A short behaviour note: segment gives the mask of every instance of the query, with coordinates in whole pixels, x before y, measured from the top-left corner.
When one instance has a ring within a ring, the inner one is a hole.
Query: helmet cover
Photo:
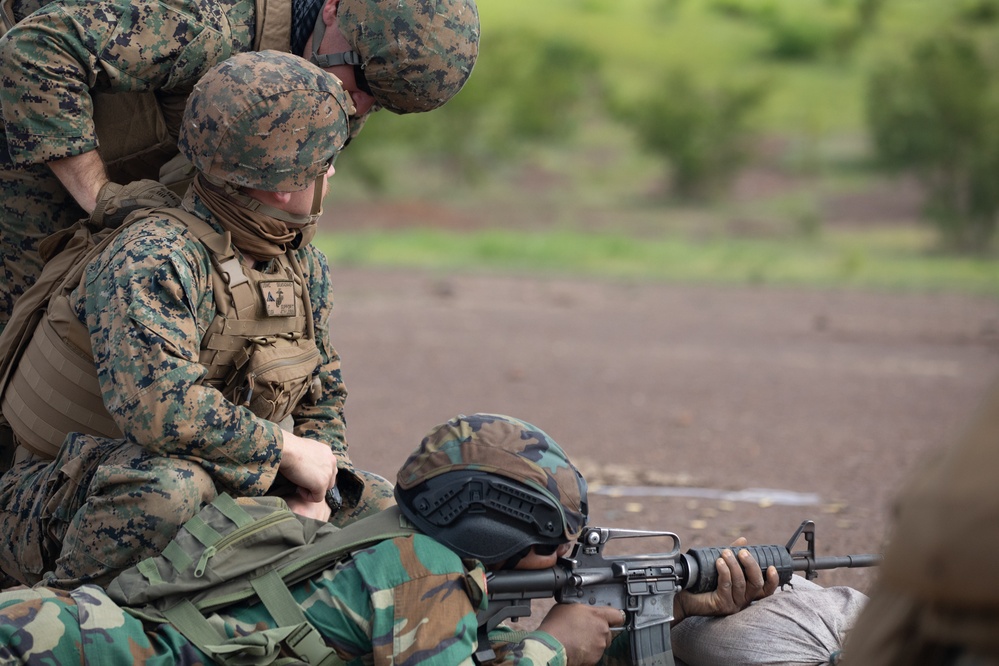
[[[277,192],[291,192],[305,189],[327,170],[348,137],[347,117],[351,104],[338,79],[300,57],[275,51],[240,53],[212,68],[196,85],[188,101],[178,139],[178,148],[200,172],[237,186]]]
[[[339,29],[360,56],[364,77],[373,96],[379,105],[397,114],[429,111],[442,106],[461,89],[471,73],[477,56],[480,31],[477,8],[474,0],[340,0],[337,13]]]
[[[399,470],[395,492],[401,511],[423,531],[463,555],[475,557],[488,564],[500,560],[533,543],[562,543],[576,539],[587,522],[586,482],[558,444],[545,433],[531,424],[507,416],[488,414],[474,414],[470,416],[461,415],[433,429]],[[498,504],[482,500],[481,506],[469,507],[467,488],[472,488],[473,504],[481,498],[475,493],[500,494],[503,506],[485,516],[483,507],[496,509]],[[453,499],[459,508],[451,515],[428,518],[430,505],[436,502],[435,509]]]

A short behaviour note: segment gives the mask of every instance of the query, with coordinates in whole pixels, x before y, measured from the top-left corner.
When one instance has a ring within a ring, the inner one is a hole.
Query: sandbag
[[[857,590],[846,587],[822,587],[799,576],[793,576],[791,585],[733,615],[722,617],[689,617],[672,629],[672,643],[677,662],[692,666],[770,666],[787,665],[816,666],[836,663],[846,637],[866,603],[868,597]]]

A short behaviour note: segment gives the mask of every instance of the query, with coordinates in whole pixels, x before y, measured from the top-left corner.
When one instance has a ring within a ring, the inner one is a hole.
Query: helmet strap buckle
[[[356,66],[362,63],[360,54],[355,51],[348,51],[332,54],[319,54],[318,49],[326,30],[326,26],[322,16],[322,11],[317,17],[313,33],[312,42],[312,48],[309,61],[321,68],[327,68],[342,65],[349,65]]]

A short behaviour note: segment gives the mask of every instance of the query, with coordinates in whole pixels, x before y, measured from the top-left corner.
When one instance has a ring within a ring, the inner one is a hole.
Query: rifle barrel
[[[883,558],[882,554],[856,554],[858,555],[828,556],[812,558],[794,558],[792,568],[796,571],[823,570],[827,569],[868,567],[881,565]]]

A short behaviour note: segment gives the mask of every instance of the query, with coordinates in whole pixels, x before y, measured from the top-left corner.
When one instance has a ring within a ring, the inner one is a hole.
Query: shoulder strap
[[[182,600],[174,606],[162,612],[164,616],[174,628],[215,662],[224,665],[243,666],[251,655],[253,664],[276,666],[285,664],[290,666],[304,663],[319,666],[344,666],[345,662],[337,655],[333,648],[327,646],[315,627],[308,622],[300,608],[296,605],[302,620],[288,624],[277,618],[278,628],[255,632],[250,636],[259,640],[251,642],[239,637],[230,638],[211,625],[190,601]],[[294,600],[278,578],[279,587],[268,589],[268,594],[286,595],[294,606]],[[267,604],[268,611],[273,615],[271,604]]]
[[[255,302],[253,296],[251,283],[247,277],[231,243],[231,236],[227,233],[220,233],[199,217],[188,211],[178,208],[161,209],[159,212],[172,218],[185,225],[208,250],[213,266],[226,289],[215,289],[215,299],[218,310],[224,312],[229,309],[220,300],[225,292],[230,295],[238,318],[252,315],[255,310]]]
[[[0,3],[0,38],[13,27],[16,23],[13,12],[13,0],[3,0]]]

